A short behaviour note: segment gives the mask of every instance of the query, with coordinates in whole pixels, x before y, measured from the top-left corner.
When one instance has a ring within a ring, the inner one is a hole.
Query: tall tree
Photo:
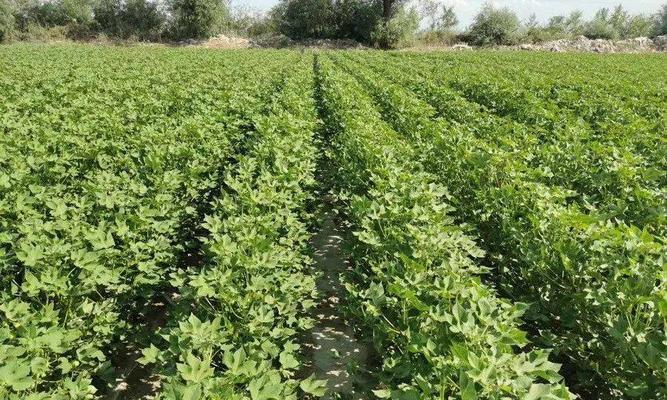
[[[6,0],[0,0],[0,42],[7,40],[12,33],[14,28],[14,23],[13,8],[10,3]]]
[[[171,0],[171,11],[174,18],[172,34],[178,39],[201,38],[207,38],[219,33],[227,19],[229,19],[229,12],[225,0]]]
[[[663,35],[667,35],[667,4],[664,4],[655,16],[655,24],[654,33],[656,36]]]

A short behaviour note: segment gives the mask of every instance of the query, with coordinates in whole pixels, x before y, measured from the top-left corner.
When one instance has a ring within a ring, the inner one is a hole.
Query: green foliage
[[[442,4],[434,0],[425,0],[420,3],[420,13],[423,19],[426,19],[428,23],[427,31],[432,32],[440,32],[449,31],[455,27],[459,22],[453,7]]]
[[[480,46],[499,45],[506,45],[513,44],[517,41],[520,23],[518,18],[514,12],[507,8],[496,9],[488,2],[476,16],[467,33],[468,38],[472,44]]]
[[[272,19],[276,22],[279,32],[291,38],[298,39],[318,38],[333,39],[352,39],[368,43],[371,39],[371,33],[381,17],[381,8],[376,0],[344,0],[340,1],[322,0],[282,0],[272,11]]]
[[[313,291],[312,278],[298,276],[307,259],[300,251],[306,241],[299,207],[307,197],[302,190],[292,191],[292,172],[305,186],[312,171],[312,160],[294,157],[284,146],[298,142],[285,136],[281,151],[267,152],[259,191],[242,192],[244,202],[233,208],[221,204],[218,215],[250,207],[260,192],[272,199],[282,212],[255,203],[256,212],[240,220],[231,214],[226,226],[235,228],[237,256],[226,253],[231,232],[215,232],[216,245],[211,245],[230,269],[243,263],[249,270],[231,276],[248,295],[235,304],[224,302],[232,287],[219,280],[214,260],[205,270],[184,270],[180,254],[193,246],[193,224],[204,233],[202,208],[224,177],[230,158],[236,154],[250,126],[256,123],[257,135],[270,134],[278,124],[285,129],[275,130],[274,143],[288,129],[301,135],[304,158],[314,150],[307,143],[313,120],[290,118],[291,107],[308,107],[310,97],[301,95],[302,85],[293,89],[291,97],[267,102],[277,83],[283,81],[279,72],[300,59],[297,53],[274,53],[271,64],[256,55],[133,49],[111,49],[69,46],[37,49],[23,46],[0,49],[0,85],[5,88],[0,106],[0,130],[9,133],[0,137],[0,300],[0,398],[89,399],[104,396],[104,377],[113,372],[114,348],[122,336],[134,346],[141,346],[134,323],[142,312],[142,305],[180,280],[189,284],[184,289],[184,318],[164,333],[176,337],[174,353],[166,352],[158,340],[143,352],[143,364],[167,358],[174,370],[164,395],[202,393],[223,386],[211,373],[211,356],[205,349],[257,339],[251,358],[256,360],[272,354],[284,361],[283,375],[296,368],[292,358],[298,348],[287,340],[309,324],[303,317]],[[276,235],[275,226],[294,227],[287,233],[279,235],[269,258],[264,233]],[[228,325],[237,307],[245,307],[244,333]],[[207,314],[209,301],[222,297],[220,311]],[[277,110],[275,117],[261,116],[269,103]],[[255,257],[238,258],[248,248],[256,248]],[[248,226],[264,227],[255,236],[243,230]],[[214,294],[208,277],[223,287]],[[272,167],[284,172],[279,177],[269,173]],[[229,337],[239,334],[240,341],[230,342]],[[266,360],[256,370],[267,371]],[[45,100],[55,106],[43,108]],[[297,168],[287,168],[299,161]]]
[[[159,399],[294,399],[326,395],[326,383],[305,371],[302,337],[313,325],[317,272],[311,270],[310,209],[317,198],[315,165],[328,166],[342,224],[350,229],[344,240],[351,264],[344,277],[347,313],[377,349],[381,363],[369,367],[379,382],[372,392],[380,399],[572,399],[571,391],[583,397],[662,399],[667,395],[666,297],[667,173],[664,82],[653,78],[663,73],[665,58],[660,54],[611,57],[491,52],[461,54],[356,52],[216,51],[185,49],[13,45],[0,47],[0,224],[0,399],[104,399],[120,371],[118,348],[141,350],[137,362],[160,376]],[[158,327],[146,320],[147,305],[164,302]]]
[[[654,33],[657,37],[657,35],[667,35],[667,4],[664,4],[656,14],[655,13],[654,20],[655,20],[654,24]]]
[[[606,76],[604,85],[589,83],[593,70],[605,70],[613,60],[598,60],[582,67],[581,57],[564,58],[565,64],[555,68],[552,58],[527,57],[533,66],[520,74],[505,56],[469,55],[458,65],[432,57],[405,65],[406,57],[380,71],[416,93],[419,101],[404,90],[371,77],[384,117],[417,144],[426,169],[435,173],[450,186],[460,219],[472,223],[483,240],[491,266],[499,272],[498,285],[515,300],[533,304],[526,316],[541,332],[531,339],[544,346],[554,346],[556,351],[572,363],[571,387],[581,393],[609,393],[610,397],[660,398],[666,391],[665,361],[657,354],[664,354],[665,280],[662,274],[665,240],[665,189],[664,173],[664,151],[649,144],[662,142],[662,101],[626,80],[640,72],[628,72],[619,80]],[[580,68],[580,73],[564,80],[562,70]],[[648,71],[656,71],[663,60],[659,58],[647,65]],[[420,71],[427,69],[421,78],[400,70]],[[387,65],[386,58],[372,64],[367,58],[364,65]],[[447,68],[449,74],[441,75],[441,68]],[[508,55],[514,61],[523,57]]]
[[[610,12],[608,8],[603,8],[597,11],[593,19],[587,23],[584,33],[589,39],[616,39],[620,38],[620,34],[616,29],[619,23],[617,15],[613,24],[610,18]]]
[[[570,399],[571,395],[560,382],[559,366],[548,361],[548,352],[543,350],[522,352],[518,349],[527,345],[526,334],[518,328],[519,319],[527,307],[522,304],[512,305],[497,297],[478,277],[488,271],[476,262],[485,255],[452,219],[447,190],[436,182],[437,177],[423,171],[419,161],[419,151],[400,138],[382,119],[363,89],[353,78],[327,60],[322,60],[319,66],[322,79],[322,91],[327,126],[334,127],[331,157],[336,170],[337,187],[356,236],[353,257],[357,261],[354,277],[345,285],[354,302],[353,312],[372,333],[372,337],[382,359],[382,373],[378,375],[387,388],[374,391],[379,398],[404,398],[437,399],[452,397],[479,398],[523,397],[538,391],[551,398]],[[407,113],[386,118],[412,124],[413,109]],[[362,82],[372,85],[375,78],[358,73]],[[551,383],[542,385],[538,383],[542,378]],[[378,93],[391,94],[380,89],[378,84]]]
[[[656,18],[646,15],[632,15],[619,5],[611,12],[606,8],[600,9],[591,21],[584,21],[580,11],[572,12],[568,17],[560,15],[551,17],[546,25],[539,24],[534,16],[524,24],[523,40],[535,43],[566,38],[572,38],[583,35],[591,39],[627,39],[641,37],[650,37],[656,35]]]
[[[94,12],[94,19],[98,29],[107,35],[112,37],[125,38],[135,37],[141,40],[159,40],[166,23],[166,15],[158,8],[158,4],[145,0],[131,0],[127,1],[113,0],[100,0],[96,5]]]
[[[0,42],[7,41],[11,37],[14,30],[14,24],[15,24],[13,12],[14,13],[13,8],[9,0],[0,0]]]
[[[335,13],[334,8],[334,4],[329,0],[290,0],[284,2],[281,6],[281,11],[279,30],[287,36],[295,39],[314,38],[331,38],[336,36],[337,32],[337,28],[333,22]]]
[[[379,21],[371,34],[371,42],[376,46],[383,48],[395,48],[409,43],[414,39],[419,23],[419,18],[416,10],[412,9],[401,8],[396,13],[389,21]]]
[[[374,0],[345,0],[341,1],[323,0],[284,0],[272,9],[272,18],[276,21],[279,31],[290,38],[299,39],[319,38],[328,39],[352,39],[384,48],[395,47],[408,42],[412,39],[419,25],[419,17],[416,10],[406,8],[401,1],[391,3],[389,18],[384,18],[382,3]]]
[[[170,0],[169,4],[173,20],[170,29],[172,37],[176,39],[195,39],[208,38],[221,32],[229,19],[230,13],[226,3],[221,0]]]
[[[620,4],[611,12],[608,8],[603,8],[598,11],[592,20],[587,23],[584,30],[584,35],[592,39],[625,39],[639,37],[648,37],[653,35],[654,29],[652,18],[645,15],[630,15]]]
[[[319,393],[321,384],[310,380],[300,381],[294,377],[296,370],[302,366],[298,353],[300,345],[294,342],[300,332],[313,326],[307,312],[314,304],[314,278],[304,272],[310,262],[305,250],[307,237],[304,208],[314,182],[315,148],[312,141],[315,125],[315,107],[313,99],[307,95],[313,83],[311,57],[305,56],[290,65],[290,71],[264,99],[265,103],[250,116],[251,125],[247,135],[247,150],[225,175],[221,195],[212,202],[212,212],[207,215],[202,226],[209,234],[203,239],[208,259],[203,266],[175,272],[171,276],[171,283],[179,292],[178,312],[161,334],[162,340],[144,350],[143,362],[155,362],[167,383],[163,398],[172,399],[175,393],[183,394],[194,390],[205,398],[214,398],[224,392],[229,397],[249,394],[252,399],[271,399],[294,398],[299,388],[310,393]]]

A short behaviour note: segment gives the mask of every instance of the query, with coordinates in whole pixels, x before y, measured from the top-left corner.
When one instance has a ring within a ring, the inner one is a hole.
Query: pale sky
[[[586,18],[590,18],[599,8],[606,7],[612,8],[621,3],[624,8],[634,14],[644,13],[649,14],[655,13],[667,0],[636,0],[632,1],[606,0],[491,0],[492,4],[499,6],[508,6],[523,20],[527,19],[534,12],[540,20],[545,21],[551,16],[567,14],[574,10],[581,10]],[[485,0],[439,0],[443,3],[454,6],[462,28],[470,24],[474,16],[478,12]],[[232,4],[245,6],[257,10],[266,11],[276,4],[279,0],[232,0]]]

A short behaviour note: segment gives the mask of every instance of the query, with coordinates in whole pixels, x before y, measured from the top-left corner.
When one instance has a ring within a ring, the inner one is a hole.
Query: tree
[[[663,35],[667,35],[667,4],[664,4],[655,16],[654,19],[655,20],[654,25],[654,35],[657,36]]]
[[[496,9],[490,3],[486,3],[480,12],[476,15],[468,33],[471,43],[482,46],[493,45],[506,45],[515,43],[517,38],[517,33],[520,26],[520,22],[516,14],[507,8]]]
[[[551,38],[548,28],[541,25],[538,20],[536,14],[533,13],[529,18],[524,24],[524,38],[521,40],[531,43],[538,43],[543,42]]]
[[[392,7],[398,7],[389,22],[384,20],[383,3],[378,0],[283,0],[271,10],[271,17],[280,32],[293,39],[319,38],[330,39],[352,39],[367,43],[376,43],[381,38],[401,36],[406,31],[402,28],[414,26],[411,19],[412,13],[403,14],[403,0],[394,2]]]
[[[584,25],[583,14],[580,10],[575,10],[569,14],[565,21],[565,25],[566,31],[570,36],[578,36],[583,34],[585,29]]]
[[[428,26],[427,31],[436,32],[448,31],[455,27],[459,22],[457,17],[453,8],[440,3],[436,0],[422,0],[419,6],[419,11],[423,19],[428,20]]]
[[[0,42],[6,41],[12,34],[14,27],[14,21],[13,8],[10,3],[6,0],[0,0]]]
[[[223,0],[171,0],[170,6],[173,19],[171,30],[174,38],[181,39],[195,39],[208,38],[221,32],[222,28],[229,17],[229,11],[226,4]]]
[[[627,23],[630,18],[629,13],[619,4],[614,10],[609,17],[608,21],[615,33],[614,35],[618,38],[623,38],[627,37],[627,31],[626,29]]]
[[[100,0],[94,9],[96,28],[110,36],[124,39],[135,37],[141,40],[157,40],[161,35],[165,25],[166,19],[166,15],[159,8],[157,3],[146,0],[130,0],[126,1],[118,0]]]
[[[400,44],[411,40],[417,30],[419,23],[419,14],[415,8],[408,9],[401,7],[388,21],[382,20],[376,27],[372,33],[371,39],[372,43],[379,47],[384,49],[393,48]]]
[[[624,38],[649,37],[653,35],[654,29],[654,24],[651,16],[641,15],[630,16],[626,23],[624,29]]]
[[[547,30],[553,35],[559,37],[565,36],[567,32],[567,17],[560,15],[558,16],[554,16],[550,18],[547,24]]]
[[[423,0],[420,4],[419,8],[423,19],[426,19],[428,22],[428,31],[436,31],[438,23],[438,13],[440,5],[436,0]]]
[[[590,39],[617,39],[619,35],[610,21],[610,10],[607,8],[603,8],[597,11],[593,19],[587,23],[583,34]]]
[[[333,4],[331,0],[284,0],[279,11],[281,13],[279,27],[280,31],[289,37],[294,39],[317,38],[336,38],[337,28],[335,24]]]
[[[77,24],[87,25],[93,21],[93,0],[61,0],[55,4],[57,4],[62,8],[62,12],[65,19],[65,25],[74,23]]]
[[[450,30],[454,28],[454,27],[458,25],[459,21],[452,6],[442,5],[442,14],[440,18],[439,26],[439,30]]]
[[[120,36],[123,30],[122,21],[123,4],[121,0],[99,0],[94,9],[94,20],[97,25],[97,28],[106,34],[112,36]]]
[[[158,8],[158,3],[147,0],[128,0],[125,4],[123,12],[121,16],[123,25],[125,29],[124,33],[125,37],[135,36],[141,40],[154,40],[160,37],[166,20],[166,15]]]
[[[373,31],[382,17],[380,13],[380,8],[377,0],[338,0],[334,2],[335,6],[334,10],[337,29],[336,37],[356,40],[360,42],[371,43],[371,36]]]

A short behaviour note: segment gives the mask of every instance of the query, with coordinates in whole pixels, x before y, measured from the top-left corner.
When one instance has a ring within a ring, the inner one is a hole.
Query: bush
[[[172,0],[171,5],[171,10],[173,18],[171,29],[172,37],[176,39],[204,39],[215,35],[221,32],[224,25],[229,21],[230,17],[229,11],[224,0]]]
[[[625,38],[648,37],[652,36],[654,31],[653,22],[650,17],[643,15],[636,15],[629,18],[626,22],[623,32],[623,37]]]
[[[619,38],[618,34],[610,23],[602,20],[594,19],[587,24],[584,34],[587,38],[592,39],[601,39],[614,40]]]
[[[403,0],[391,1],[388,8],[391,19],[385,20],[383,16],[383,3],[377,0],[283,0],[273,8],[269,19],[280,33],[292,39],[298,40],[311,38],[328,39],[351,39],[361,42],[370,43],[383,48],[396,47],[400,43],[412,40],[419,25],[419,17],[414,9],[406,10]]]
[[[122,20],[125,27],[124,37],[136,36],[141,40],[155,40],[160,37],[167,17],[159,10],[157,2],[150,2],[146,0],[129,0],[125,6]]]
[[[67,40],[69,35],[68,28],[67,26],[44,27],[36,23],[30,22],[21,29],[19,30],[15,30],[13,36],[16,40],[23,41],[50,42]]]
[[[438,30],[434,31],[427,31],[422,33],[417,37],[417,41],[421,44],[428,45],[439,45],[450,46],[455,44],[459,41],[459,37],[455,32],[448,30]]]
[[[123,39],[136,38],[140,40],[158,40],[162,33],[165,24],[166,18],[165,14],[159,9],[157,3],[144,0],[130,0],[126,2],[122,2],[119,0],[101,0],[98,4],[95,10],[95,21],[99,30],[109,36]]]
[[[625,39],[643,36],[651,36],[654,32],[653,22],[650,17],[643,15],[638,15],[632,16],[619,5],[610,13],[610,9],[604,8],[600,9],[591,21],[586,24],[584,31],[584,35],[591,39],[606,39],[610,40]]]
[[[389,48],[395,48],[407,45],[414,40],[416,31],[419,25],[419,17],[416,10],[402,8],[387,22],[382,21],[377,24],[375,29],[371,35],[371,41],[377,47],[388,49]]]
[[[226,28],[226,30],[238,35],[243,36],[256,38],[274,35],[278,33],[278,28],[275,20],[271,14],[266,15],[242,6],[240,7],[235,7],[231,12],[231,17]]]
[[[532,14],[529,19],[525,23],[520,36],[520,41],[523,43],[539,43],[547,41],[552,39],[554,35],[550,31],[547,27],[544,27],[540,25],[535,14]],[[553,17],[552,20],[555,18],[565,18],[563,17]]]
[[[657,36],[663,35],[667,35],[667,4],[664,4],[657,14],[655,16],[655,20],[654,35]]]
[[[55,4],[61,8],[66,24],[89,25],[93,20],[93,0],[58,0]]]
[[[340,0],[335,3],[335,12],[337,31],[337,38],[352,39],[361,42],[370,43],[373,31],[378,23],[381,19],[381,11],[378,2],[370,0]]]
[[[318,38],[331,38],[336,37],[337,30],[334,22],[335,18],[333,3],[329,0],[289,0],[280,4],[276,11],[279,21],[279,28],[280,32],[293,39]]]
[[[520,23],[516,14],[507,8],[496,9],[491,4],[487,3],[483,7],[479,14],[477,14],[466,36],[467,36],[472,44],[480,46],[497,45],[511,45],[517,42]]]
[[[64,26],[71,20],[66,14],[61,2],[46,2],[44,3],[34,5],[28,12],[27,19],[34,24],[37,24],[43,27],[47,27]]]
[[[7,41],[11,37],[14,30],[14,22],[13,9],[7,0],[0,0],[0,42]]]
[[[76,23],[71,23],[65,26],[65,35],[67,39],[79,41],[88,41],[96,39],[97,35],[96,31],[92,29],[90,24]]]

